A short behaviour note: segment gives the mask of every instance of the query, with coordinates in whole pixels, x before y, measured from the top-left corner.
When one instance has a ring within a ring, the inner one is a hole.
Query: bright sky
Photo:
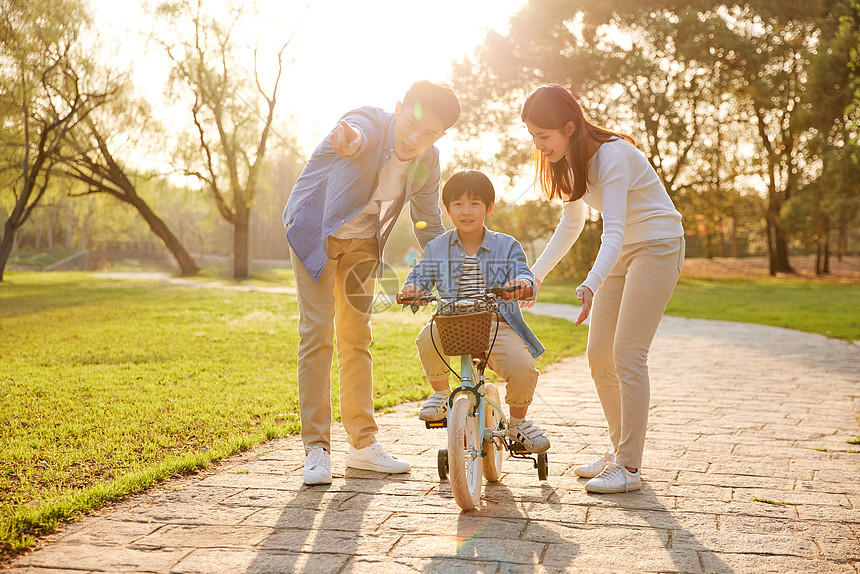
[[[525,4],[527,0],[437,0],[420,2],[407,0],[312,0],[287,54],[294,62],[287,68],[281,82],[277,112],[280,117],[294,116],[301,146],[309,152],[345,111],[363,105],[375,105],[391,111],[415,80],[448,81],[453,61],[472,54],[490,28],[505,32],[509,16]],[[131,59],[140,69],[146,60],[133,55],[143,44],[132,39],[152,29],[143,16],[139,0],[90,0],[96,9],[99,29],[111,31],[122,39],[115,57]],[[281,0],[269,4],[271,12],[264,22],[268,29],[254,32],[261,45],[283,43],[293,31],[297,20],[305,10],[307,0]],[[148,63],[149,69],[137,72],[153,79],[152,84],[159,84],[164,78],[163,64]],[[439,143],[443,163],[453,153],[452,138],[446,136]]]

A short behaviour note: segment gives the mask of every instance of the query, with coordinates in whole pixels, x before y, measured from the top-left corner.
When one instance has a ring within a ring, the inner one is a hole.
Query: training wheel
[[[447,449],[439,449],[437,455],[437,463],[438,473],[441,480],[446,480],[448,477],[448,453]]]
[[[538,474],[539,480],[543,481],[547,480],[548,476],[548,458],[546,453],[539,453],[537,456],[536,466],[538,470]]]

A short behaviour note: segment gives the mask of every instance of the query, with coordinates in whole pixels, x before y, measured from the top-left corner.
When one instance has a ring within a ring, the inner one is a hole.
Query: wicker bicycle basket
[[[443,351],[446,355],[452,356],[461,355],[472,355],[484,353],[489,349],[490,337],[490,328],[493,313],[489,310],[468,310],[446,309],[436,315],[435,320],[440,337]]]

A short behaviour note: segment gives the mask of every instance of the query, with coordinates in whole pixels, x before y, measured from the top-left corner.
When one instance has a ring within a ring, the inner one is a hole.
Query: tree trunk
[[[6,265],[11,254],[17,250],[19,237],[17,233],[29,216],[28,204],[35,188],[35,167],[25,178],[23,189],[5,223],[3,237],[0,243],[0,281],[2,281]],[[41,154],[33,164],[40,167],[45,163]],[[38,202],[40,195],[38,193],[30,209]]]
[[[777,224],[775,231],[775,245],[776,249],[775,253],[776,257],[775,264],[776,273],[795,273],[795,271],[789,263],[788,245],[784,230]]]
[[[237,219],[234,225],[233,267],[233,280],[240,281],[248,278],[249,266],[249,231],[248,218]]]
[[[95,139],[104,162],[104,167],[96,160],[85,155],[65,161],[70,169],[66,171],[69,176],[88,185],[91,191],[107,193],[134,207],[144,219],[154,234],[159,237],[174,257],[183,276],[197,275],[199,268],[180,240],[170,230],[166,224],[147,204],[137,193],[136,189],[122,167],[114,160],[105,140],[91,121],[89,127],[91,134]]]
[[[788,260],[788,248],[784,230],[779,226],[779,214],[781,205],[774,201],[772,201],[768,209],[767,219],[766,217],[767,227],[769,266],[769,275],[774,276],[778,273],[795,273]]]
[[[839,226],[838,230],[837,243],[836,249],[837,261],[841,262],[843,255],[847,252],[846,227],[844,224]]]
[[[831,274],[830,263],[830,252],[829,233],[825,235],[823,248],[824,252],[823,274]]]
[[[12,251],[14,241],[15,231],[14,227],[11,223],[11,220],[7,220],[2,238],[0,242],[0,281],[2,281],[7,263]]]
[[[774,230],[770,215],[769,213],[766,218],[766,240],[768,257],[769,273],[772,276],[776,275],[776,272],[774,264],[775,259],[774,252],[775,251]]]
[[[140,197],[135,194],[130,202],[146,221],[153,233],[159,237],[174,257],[180,268],[181,275],[186,276],[197,275],[199,268],[195,261],[177,237],[172,233],[163,220],[159,218]]]
[[[823,274],[823,271],[822,244],[821,240],[816,242],[816,252],[815,273],[817,276]]]
[[[733,217],[732,219],[732,228],[731,235],[732,239],[731,250],[732,257],[737,258],[739,255],[739,238],[737,232],[737,226]]]

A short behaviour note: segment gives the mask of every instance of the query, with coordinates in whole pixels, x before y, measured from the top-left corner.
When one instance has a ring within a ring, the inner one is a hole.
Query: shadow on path
[[[446,573],[454,571],[460,573],[509,572],[528,573],[545,571],[543,561],[551,549],[564,547],[563,551],[552,565],[552,569],[562,570],[571,565],[571,560],[579,551],[579,544],[572,540],[565,539],[556,531],[546,527],[543,522],[529,518],[529,509],[545,506],[554,489],[544,484],[539,487],[530,487],[519,489],[515,492],[503,483],[504,475],[501,482],[485,483],[481,506],[468,512],[461,512],[456,520],[456,533],[440,533],[436,541],[428,540],[428,544],[436,545],[437,551],[423,571],[430,573]],[[449,494],[444,498],[456,507],[453,497]]]
[[[341,570],[351,556],[366,554],[386,554],[397,540],[398,535],[373,532],[389,513],[370,510],[374,495],[391,479],[379,474],[347,469],[345,478],[335,478],[332,485],[303,487],[280,509],[270,509],[277,514],[272,525],[274,531],[261,543],[254,559],[247,567],[247,574],[295,572],[333,573]]]

